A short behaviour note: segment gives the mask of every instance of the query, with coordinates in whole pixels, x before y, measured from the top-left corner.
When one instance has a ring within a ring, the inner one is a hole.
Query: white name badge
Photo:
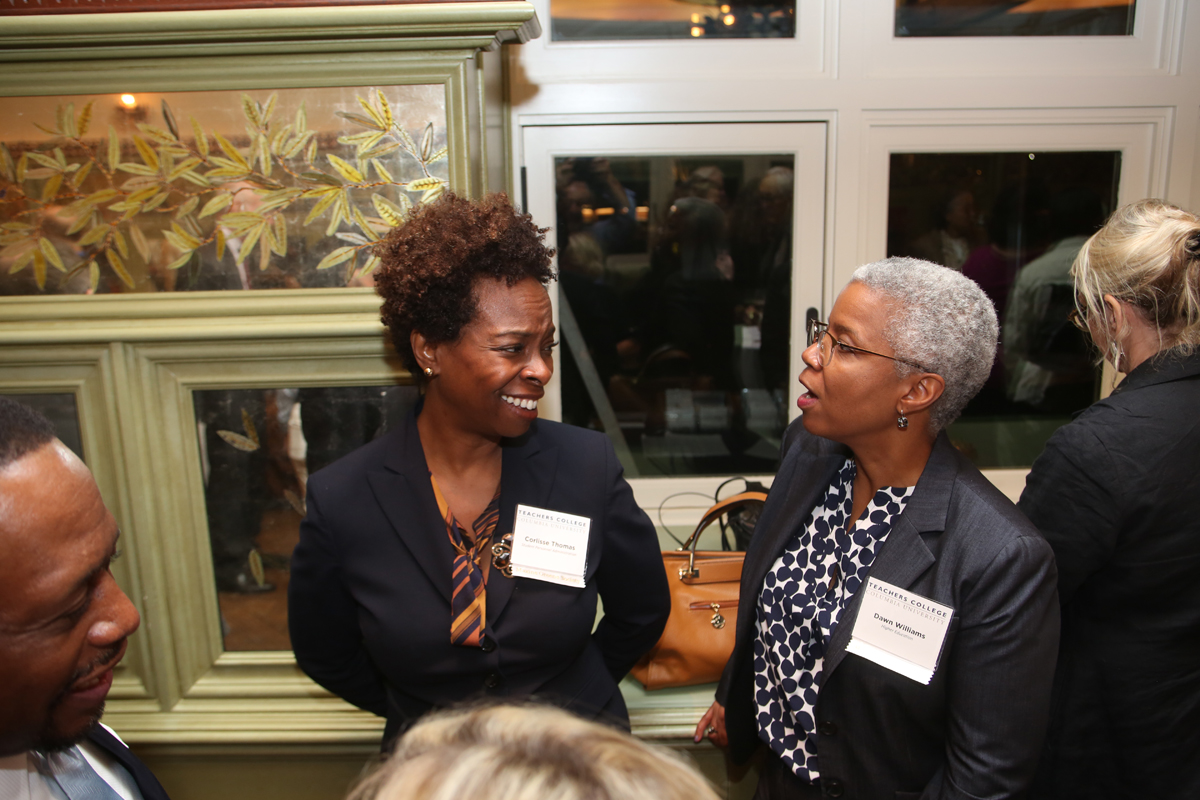
[[[512,576],[533,578],[563,585],[581,588],[585,586],[586,562],[590,524],[590,518],[522,505],[517,505],[514,525],[511,561]]]
[[[954,609],[874,578],[868,578],[847,651],[868,659],[923,684],[929,683],[937,667],[945,638]]]

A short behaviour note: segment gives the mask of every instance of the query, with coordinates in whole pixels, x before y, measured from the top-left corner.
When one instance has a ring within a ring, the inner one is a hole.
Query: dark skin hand
[[[723,748],[728,747],[728,741],[725,723],[725,709],[720,703],[714,702],[698,723],[694,735],[694,742],[698,743],[707,736],[716,746]],[[712,733],[708,732],[709,727],[713,728]]]

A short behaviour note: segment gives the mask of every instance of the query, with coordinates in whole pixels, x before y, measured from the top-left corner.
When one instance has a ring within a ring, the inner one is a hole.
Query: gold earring
[[[432,368],[428,367],[427,366],[424,370],[424,374],[428,377],[432,377],[433,376],[433,372]]]

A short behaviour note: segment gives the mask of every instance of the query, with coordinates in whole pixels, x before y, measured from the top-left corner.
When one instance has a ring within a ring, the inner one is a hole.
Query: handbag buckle
[[[678,573],[681,581],[691,578],[698,578],[700,574],[698,569],[695,568],[695,551],[694,546],[689,552],[689,562],[687,567],[680,568]]]

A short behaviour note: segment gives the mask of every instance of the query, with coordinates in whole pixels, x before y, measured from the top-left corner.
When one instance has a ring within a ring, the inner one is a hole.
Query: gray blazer
[[[876,557],[869,575],[955,608],[937,672],[927,687],[847,651],[861,596],[852,597],[832,635],[817,701],[818,762],[823,790],[833,798],[1004,798],[1021,796],[1032,779],[1045,732],[1059,630],[1056,574],[1051,550],[1036,528],[941,435],[907,505]],[[797,419],[786,432],[782,462],[744,563],[735,648],[716,693],[724,707],[733,759],[744,762],[758,746],[753,665],[757,602],[766,574],[821,498],[849,451],[837,443],[808,434]]]

